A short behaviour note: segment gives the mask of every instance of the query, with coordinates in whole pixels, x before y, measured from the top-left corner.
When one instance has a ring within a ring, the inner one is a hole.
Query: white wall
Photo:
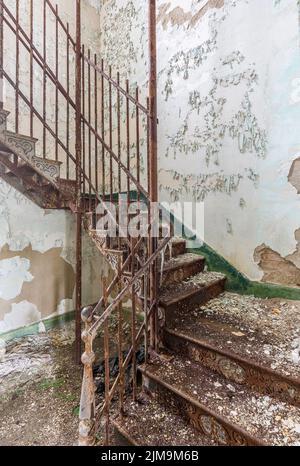
[[[0,333],[6,332],[75,309],[75,218],[70,212],[54,210],[42,210],[8,185],[0,177]],[[83,304],[93,303],[100,298],[100,277],[103,270],[107,273],[107,267],[96,248],[88,237],[84,235],[83,252]],[[94,50],[99,52],[99,2],[84,0],[82,4],[83,12],[83,41]],[[74,30],[74,0],[58,0],[59,10],[63,19],[70,22],[70,28]],[[14,70],[14,45],[6,35],[5,48],[8,68],[11,74]],[[14,95],[6,85],[4,108],[14,111]],[[21,104],[21,131],[28,135],[28,110]],[[23,59],[26,63],[21,66],[21,82],[24,87],[28,81],[28,56],[23,53]],[[26,23],[29,1],[20,0],[21,20]],[[53,94],[48,94],[47,109],[54,123],[54,105]],[[36,42],[41,46],[41,20],[34,24]],[[37,87],[41,86],[42,73],[36,73],[35,78]],[[53,35],[49,40],[48,53],[53,49],[54,40]],[[34,0],[34,9],[41,8],[42,2]],[[65,122],[63,115],[61,115],[60,126]],[[15,2],[6,2],[13,9]],[[13,129],[13,118],[8,122]],[[48,29],[53,28],[53,24],[49,24]],[[34,136],[40,137],[35,131]],[[51,152],[51,146],[47,149]]]
[[[300,228],[299,163],[293,162],[300,157],[300,60],[299,5],[297,0],[174,0],[170,2],[158,0],[158,79],[160,200],[180,199],[205,201],[205,241],[251,279],[269,281],[295,286],[300,285],[299,250],[296,237]],[[123,78],[127,76],[147,88],[147,0],[106,0],[101,11],[101,48],[106,60],[121,70]]]

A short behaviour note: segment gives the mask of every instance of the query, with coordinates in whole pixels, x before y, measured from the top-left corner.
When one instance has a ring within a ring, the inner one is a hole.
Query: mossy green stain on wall
[[[217,253],[210,247],[206,244],[202,244],[204,245],[196,249],[192,249],[189,251],[195,253],[204,256],[209,270],[223,273],[227,278],[226,290],[242,294],[251,295],[261,298],[281,298],[295,300],[300,300],[300,289],[280,286],[275,284],[251,281],[236,269],[225,259]]]

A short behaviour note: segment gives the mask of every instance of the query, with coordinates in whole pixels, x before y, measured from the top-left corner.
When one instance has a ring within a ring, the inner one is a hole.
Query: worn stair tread
[[[223,377],[185,358],[177,356],[168,361],[164,359],[141,369],[149,378],[153,377],[157,382],[161,381],[168,390],[178,392],[190,402],[206,407],[214,415],[222,416],[232,425],[241,428],[251,436],[268,445],[300,445],[300,409],[290,405],[256,393],[250,389],[227,380]]]
[[[250,296],[243,296],[231,293],[225,293],[210,301],[205,306],[195,306],[187,313],[175,312],[169,325],[170,328],[177,331],[181,334],[207,344],[220,350],[229,351],[245,359],[249,359],[259,365],[264,366],[284,376],[295,378],[300,382],[300,302],[275,299],[261,299]]]
[[[159,292],[159,296],[160,302],[162,306],[169,306],[198,293],[199,291],[209,287],[214,284],[221,282],[225,282],[226,276],[220,273],[214,272],[201,272],[188,279],[185,280],[180,283],[172,284],[161,288]]]
[[[114,419],[113,423],[116,428],[119,428],[126,437],[132,439],[134,444],[141,446],[209,446],[217,445],[213,441],[200,433],[179,415],[174,414],[154,399],[143,394],[143,404],[127,400],[125,404],[126,417],[118,417]]]
[[[196,254],[190,253],[186,253],[178,256],[174,258],[172,258],[165,262],[164,267],[164,271],[168,271],[175,270],[184,266],[184,265],[188,265],[201,262],[201,263],[205,263],[205,258],[202,256]]]

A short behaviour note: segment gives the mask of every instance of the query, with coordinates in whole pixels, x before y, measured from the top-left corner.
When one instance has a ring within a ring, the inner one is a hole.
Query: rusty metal
[[[133,284],[131,291],[131,335],[133,356],[132,357],[132,389],[133,401],[136,402],[137,389],[136,356],[136,298],[135,285]],[[133,278],[135,275],[135,256],[136,255],[132,254],[131,263],[131,271]],[[135,239],[131,238],[131,251],[135,250],[134,249],[134,240]]]
[[[130,121],[129,92],[129,81],[127,78],[126,83],[126,94],[127,92],[126,101],[126,139],[127,159],[127,171],[130,172]],[[130,199],[130,180],[127,176],[127,202],[129,205]]]
[[[101,66],[101,68],[99,67],[96,68],[97,72],[101,75],[106,82],[111,83],[114,88],[118,90],[127,99],[136,106],[137,104],[139,108],[143,113],[147,114],[148,112],[147,108],[140,103],[141,102],[137,103],[135,98],[125,89],[120,86],[115,80],[106,73],[104,67]],[[84,59],[86,63],[89,63],[89,60],[87,56],[85,56]],[[95,66],[91,60],[90,62],[91,66]]]
[[[218,445],[237,446],[265,446],[266,444],[237,425],[229,421],[218,413],[211,410],[181,390],[161,379],[162,378],[152,373],[148,370],[143,370],[144,375],[148,380],[148,388],[150,383],[150,387],[156,392],[160,402],[167,405],[171,409],[175,410],[187,419],[193,427],[201,432],[205,435],[211,437]]]
[[[15,132],[18,133],[19,131],[19,94],[20,74],[20,48],[19,37],[20,9],[20,5],[19,0],[16,0],[16,50],[15,73]]]
[[[59,34],[58,13],[58,5],[56,5],[55,12],[55,66],[55,72],[56,80],[58,80],[59,66]],[[59,107],[58,96],[59,96],[57,87],[55,87],[55,133],[58,134],[59,112]],[[55,143],[55,159],[58,160],[58,142],[56,138]]]
[[[109,395],[110,389],[110,378],[109,355],[109,316],[107,316],[104,322],[104,350],[105,372],[105,414],[106,418],[105,429],[105,444],[109,446],[109,438],[110,416],[110,399]],[[106,307],[108,302],[107,299],[107,295],[106,291],[107,289],[106,280],[103,275],[102,282],[102,286],[104,302],[104,306]]]
[[[110,172],[109,170],[110,176],[110,201],[113,202],[113,191],[114,193],[113,184],[113,161],[112,154],[113,136],[112,117],[113,119],[112,110],[112,86],[111,79],[109,81],[109,110],[108,108],[109,115],[108,120],[109,118],[109,137],[110,159]],[[112,76],[112,68],[110,64],[109,69],[109,77],[111,78]]]
[[[94,63],[95,67],[94,72],[94,115],[95,129],[97,133],[98,131],[98,75],[96,70],[97,64],[97,56],[98,55],[94,54]],[[98,141],[96,135],[94,135],[95,141],[94,139],[95,153],[95,185],[96,191],[98,194],[99,190],[99,183],[98,162]]]
[[[101,63],[101,74],[100,72],[101,78],[101,125],[102,129],[101,133],[103,142],[105,139],[105,127],[104,108],[105,104],[104,99],[105,91],[104,70],[104,61],[102,58]],[[106,189],[105,160],[105,148],[103,143],[102,146],[102,193],[104,197],[106,193]],[[97,140],[97,136],[95,132],[95,136]],[[95,71],[97,72],[97,70],[95,67]]]
[[[118,305],[121,300],[127,295],[129,291],[143,275],[152,265],[157,259],[160,253],[168,243],[170,239],[169,237],[166,237],[158,246],[155,252],[149,257],[145,263],[135,274],[128,282],[121,291],[115,299],[113,299],[111,303],[93,325],[90,332],[96,332],[103,324],[106,318],[111,315],[114,310]],[[100,301],[96,307],[98,309]]]
[[[80,315],[82,300],[82,223],[81,200],[81,183],[82,179],[81,166],[81,153],[82,149],[81,132],[81,0],[76,0],[76,75],[75,79],[76,93],[76,304],[76,346],[75,357],[78,364],[80,363],[81,347],[81,315]]]
[[[47,101],[46,103],[47,95],[47,76],[45,64],[47,61],[47,4],[45,0],[43,2],[43,63],[44,61],[43,70],[43,95],[42,99],[43,117],[43,121],[46,121],[47,117]],[[46,157],[46,129],[44,124],[43,127],[43,138],[42,136],[43,157]]]
[[[125,384],[125,379],[123,367],[123,306],[121,301],[118,307],[118,346],[119,368],[120,377],[119,388],[119,411],[122,416],[124,412],[124,406]],[[122,268],[121,259],[118,262],[118,275],[121,276],[121,266]],[[118,286],[118,293],[122,292],[121,291],[121,283],[119,279]]]
[[[127,192],[127,202],[130,203],[131,189],[136,190],[139,203],[142,196],[149,202],[155,194],[153,190],[154,179],[150,168],[155,166],[154,128],[158,122],[155,113],[153,88],[146,107],[140,101],[138,87],[131,96],[129,81],[122,86],[119,72],[113,79],[111,67],[105,68],[104,61],[98,62],[97,55],[87,51],[81,41],[81,1],[76,0],[76,38],[71,37],[69,24],[64,23],[59,15],[58,7],[49,0],[42,0],[42,51],[38,50],[34,42],[35,13],[32,0],[29,5],[30,19],[28,33],[22,28],[18,12],[14,13],[0,0],[1,13],[3,8],[6,14],[0,19],[15,36],[17,46],[16,63],[16,76],[10,76],[1,62],[3,44],[0,43],[0,73],[15,92],[16,107],[14,115],[17,130],[19,126],[19,101],[28,107],[30,115],[30,135],[34,134],[36,124],[41,127],[43,156],[45,164],[49,140],[54,141],[53,161],[63,160],[64,180],[51,181],[47,196],[53,196],[53,206],[58,198],[63,205],[68,205],[76,215],[76,359],[78,363],[81,351],[81,276],[82,218],[89,211],[94,223],[97,219],[96,209],[100,203],[107,210],[106,201],[114,199],[115,189],[120,193],[123,186]],[[169,238],[165,238],[159,246],[152,242],[152,248],[145,248],[146,240],[140,237],[130,243],[120,224],[120,213],[113,221],[119,226],[113,251],[107,250],[107,243],[94,236],[95,241],[114,270],[115,276],[109,286],[104,282],[103,295],[86,320],[83,338],[85,344],[84,375],[81,407],[89,415],[81,418],[81,443],[92,443],[91,432],[93,428],[91,357],[93,341],[97,331],[104,324],[104,342],[106,366],[106,400],[104,408],[106,415],[106,441],[109,442],[110,404],[112,393],[119,387],[120,409],[122,413],[125,387],[125,369],[130,362],[133,372],[133,397],[136,398],[136,362],[135,355],[138,343],[144,335],[146,350],[148,352],[148,331],[144,331],[157,306],[154,292],[156,263],[159,255]],[[117,310],[120,368],[117,380],[110,389],[108,360],[109,350],[109,320],[113,310]],[[131,317],[132,336],[131,349],[127,357],[123,359],[123,313],[122,302],[131,292],[133,305]],[[24,47],[25,52],[28,56],[30,69],[28,92],[19,86],[19,57],[20,46]],[[42,75],[41,91],[42,99],[40,103],[34,96],[34,65],[41,69]],[[48,89],[51,85],[54,90],[55,107],[54,128],[51,123],[47,107]],[[142,160],[141,118],[146,119],[147,145],[149,140],[149,149]],[[61,83],[59,73],[61,65],[60,46],[62,42],[66,59],[66,82]],[[140,305],[146,314],[145,321],[136,333],[136,310]],[[52,52],[47,43],[49,34],[48,25],[51,20],[55,28],[54,42],[55,46]],[[59,135],[59,118],[63,112],[66,116],[65,139]],[[76,66],[74,87],[70,67],[74,54]],[[152,181],[144,183],[141,175],[143,166],[147,166],[147,175]],[[108,304],[107,300],[116,285],[119,295]],[[71,138],[71,123],[75,119],[75,144]],[[123,132],[122,107],[125,101],[125,119]],[[143,289],[148,295],[143,301],[141,293]],[[101,316],[96,316],[100,309],[105,309]],[[51,52],[54,59],[51,70]],[[34,184],[31,189],[40,192]],[[133,143],[137,147],[134,154]]]
[[[82,159],[83,181],[83,193],[86,194],[86,182],[87,180],[86,171],[86,126],[84,123],[81,128],[82,134]],[[81,75],[82,97],[81,105],[82,111],[82,118],[85,118],[86,105],[85,104],[85,91],[86,93],[85,84],[85,63],[83,58],[85,52],[85,48],[84,43],[81,48],[82,52],[81,59]],[[88,119],[87,122],[88,124]]]
[[[69,27],[69,23],[67,23],[67,36],[66,41],[67,39],[66,64],[66,90],[67,94],[66,115],[66,147],[68,152],[69,152],[70,146],[70,50]],[[68,181],[70,178],[70,158],[69,158],[66,153],[66,177]]]
[[[164,331],[164,344],[172,350],[184,355],[221,375],[227,379],[239,384],[248,386],[257,392],[279,399],[284,402],[287,402],[296,406],[300,406],[300,384],[299,380],[286,376],[280,374],[267,367],[262,366],[249,359],[243,358],[228,350],[221,350],[208,343],[204,342],[170,329],[166,328]]]
[[[30,106],[31,104],[30,113],[30,135],[32,138],[33,134],[33,113],[32,108],[34,103],[33,84],[33,62],[34,64],[33,55],[33,50],[34,49],[30,48]],[[33,6],[33,0],[30,0],[30,20],[29,18],[30,24],[30,40],[33,45],[34,35],[33,37],[34,32],[33,17],[34,13]]]
[[[93,350],[93,337],[90,336],[89,331],[92,321],[92,307],[88,307],[82,310],[81,317],[85,327],[82,336],[82,340],[84,344],[85,350],[81,358],[84,370],[83,375],[83,381],[81,391],[80,408],[79,417],[80,421],[79,426],[79,446],[92,446],[95,442],[95,437],[91,434],[93,430],[95,421],[95,388],[93,376],[93,364],[95,360],[95,354]]]

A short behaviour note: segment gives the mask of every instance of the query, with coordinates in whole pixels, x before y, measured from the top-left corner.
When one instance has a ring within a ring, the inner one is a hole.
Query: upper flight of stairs
[[[237,326],[235,337],[222,320],[222,315],[214,316],[208,312],[210,326],[203,323],[202,304],[209,308],[209,302],[215,298],[226,301],[225,285],[227,280],[222,274],[205,271],[205,260],[200,256],[186,252],[184,239],[172,240],[173,246],[172,258],[165,263],[163,275],[166,281],[161,287],[159,296],[163,346],[162,354],[152,356],[150,363],[139,368],[143,389],[138,403],[127,400],[124,417],[116,415],[113,421],[115,442],[119,444],[152,445],[273,445],[300,444],[300,370],[296,376],[285,375],[279,368],[271,370],[267,361],[259,362],[259,358],[252,358],[250,353],[239,349],[241,345],[230,345],[232,339],[241,339]],[[243,329],[249,344],[256,345],[259,338],[254,339],[252,334]],[[234,350],[225,348],[234,346]]]
[[[12,132],[7,130],[7,119],[10,113],[0,109],[0,173],[2,178],[13,187],[42,208],[69,208],[75,196],[75,182],[73,181],[60,178],[60,174],[61,162],[36,156],[36,147],[37,139],[24,135]]]

